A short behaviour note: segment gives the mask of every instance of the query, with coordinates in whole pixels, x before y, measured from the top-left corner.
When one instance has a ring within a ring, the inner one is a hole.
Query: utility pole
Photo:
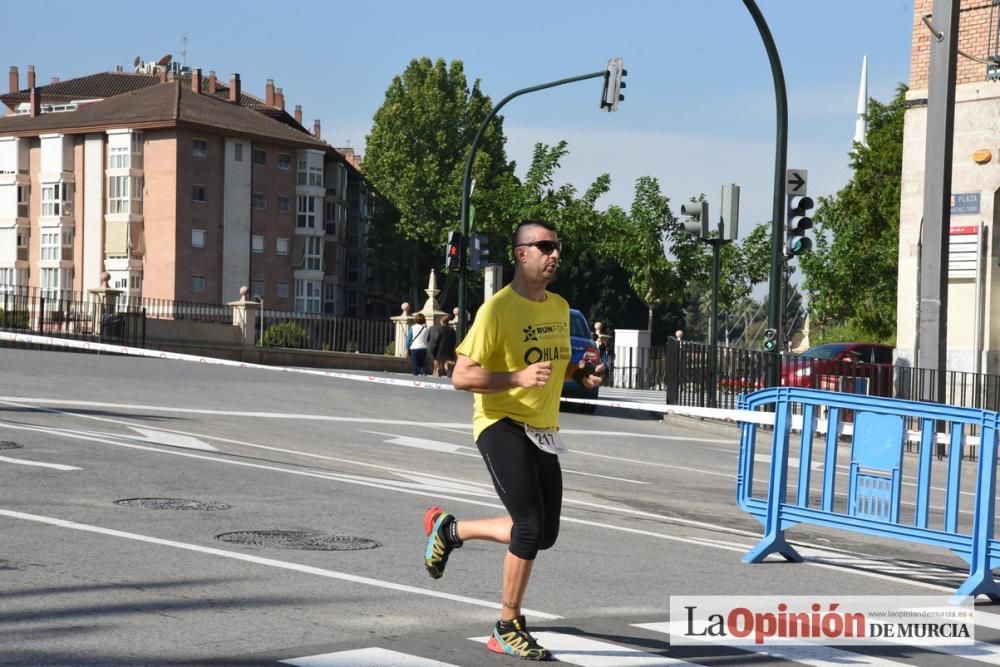
[[[933,370],[934,382],[925,385],[923,400],[937,402],[944,400],[946,360],[948,289],[947,280],[954,117],[957,47],[960,0],[934,0],[932,17],[933,33],[930,53],[924,184],[923,217],[920,234],[919,293],[917,317],[916,367]]]

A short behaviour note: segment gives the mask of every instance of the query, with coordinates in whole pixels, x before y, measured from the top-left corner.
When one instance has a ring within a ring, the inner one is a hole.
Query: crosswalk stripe
[[[546,631],[530,632],[540,644],[551,652],[556,660],[570,664],[586,667],[654,667],[664,665],[685,665],[700,666],[681,660],[649,653],[619,645],[570,634]],[[469,638],[470,640],[485,644],[490,636]]]
[[[751,653],[797,662],[818,667],[827,667],[833,664],[868,665],[910,667],[908,664],[889,660],[883,656],[869,656],[864,654],[823,645],[795,645],[752,648],[744,645],[732,644],[731,647]],[[633,627],[669,634],[683,634],[682,621],[672,622],[633,624]],[[705,643],[723,646],[731,645],[713,640]],[[679,630],[675,633],[670,632],[673,623]]]
[[[386,649],[373,647],[294,658],[278,661],[282,664],[293,665],[297,667],[355,667],[362,665],[369,667],[456,667],[455,665]]]

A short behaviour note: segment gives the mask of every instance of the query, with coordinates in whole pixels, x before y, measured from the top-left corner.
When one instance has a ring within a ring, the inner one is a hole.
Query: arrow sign
[[[786,169],[786,195],[803,195],[807,194],[807,179],[808,171],[805,169]]]

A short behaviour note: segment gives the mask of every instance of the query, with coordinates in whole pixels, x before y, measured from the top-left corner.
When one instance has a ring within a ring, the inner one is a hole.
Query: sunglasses
[[[516,247],[535,247],[540,250],[544,254],[548,255],[557,250],[561,252],[561,242],[548,240],[541,241],[518,244]]]

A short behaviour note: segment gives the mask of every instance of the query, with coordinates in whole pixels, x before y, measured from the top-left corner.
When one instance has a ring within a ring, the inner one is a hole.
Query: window
[[[191,243],[193,248],[205,248],[205,230],[201,229],[192,229]]]
[[[234,161],[243,161],[243,144],[238,142],[234,144]]]
[[[192,292],[197,293],[204,293],[206,290],[206,280],[205,276],[201,275],[192,275],[191,280]]]
[[[252,204],[253,208],[258,209],[266,209],[266,202],[267,204],[266,194],[262,192],[252,192]]]
[[[297,227],[302,228],[315,228],[316,224],[315,205],[315,198],[308,196],[297,196],[298,204]]]
[[[298,167],[297,183],[300,185],[307,185],[315,187],[323,187],[323,170],[322,165],[317,166],[309,164],[307,160],[299,160]]]
[[[130,169],[130,152],[128,146],[111,146],[109,150],[109,169]]]
[[[253,235],[252,238],[252,252],[258,254],[264,252],[265,246],[265,237],[261,235]]]
[[[291,158],[290,154],[278,153],[277,156],[277,165],[279,170],[289,170],[290,168]]]
[[[318,166],[310,165],[308,171],[309,175],[308,184],[315,187],[323,187],[323,171],[322,166]]]
[[[313,270],[317,271],[322,270],[322,263],[323,241],[321,237],[313,236],[308,236],[306,240],[304,269],[309,270]]]
[[[41,268],[41,283],[43,297],[52,298],[57,297],[60,286],[59,282],[60,272],[59,268]]]
[[[319,281],[309,280],[295,279],[295,312],[320,312],[320,304],[321,290]]]
[[[267,165],[267,154],[265,150],[261,149],[253,149],[253,163],[256,165]]]
[[[251,296],[258,296],[263,297],[265,293],[265,281],[261,280],[251,280]]]
[[[69,229],[62,232],[61,238],[63,247],[72,247],[73,243],[74,233],[74,229]]]
[[[289,253],[289,242],[287,238],[276,238],[276,254],[280,256],[287,256]]]
[[[208,141],[201,139],[193,139],[193,157],[206,157],[208,153]]]
[[[60,257],[60,233],[42,233],[41,238],[41,260],[58,260]]]
[[[275,284],[275,296],[278,298],[287,298],[289,295],[289,283],[286,281],[280,281]]]
[[[137,156],[142,154],[143,140],[143,133],[133,131],[131,134],[131,150],[133,155]]]
[[[29,203],[30,187],[27,185],[17,185],[17,217],[25,218],[29,216]]]
[[[203,185],[195,184],[192,191],[192,198],[194,202],[205,203],[207,202],[207,186]]]
[[[289,197],[285,196],[278,196],[277,201],[277,208],[279,213],[285,213],[289,212],[290,206],[290,202]]]
[[[142,177],[118,176],[110,176],[108,180],[108,214],[127,214],[131,213],[142,214],[142,201],[141,197],[142,187]]]
[[[57,216],[70,214],[65,209],[65,205],[69,198],[69,189],[66,183],[55,183],[43,184],[41,197],[42,211],[42,216]]]

